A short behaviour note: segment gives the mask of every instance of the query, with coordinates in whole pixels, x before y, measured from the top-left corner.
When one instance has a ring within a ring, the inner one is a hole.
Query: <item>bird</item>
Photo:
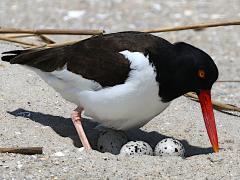
[[[127,130],[141,127],[165,110],[173,100],[183,95],[188,92],[194,92],[198,95],[207,132],[214,152],[219,152],[218,138],[211,97],[211,92],[212,86],[218,77],[218,69],[212,58],[204,51],[186,42],[180,42],[172,43],[160,37],[149,33],[134,31],[126,31],[122,32],[110,33],[91,37],[72,44],[49,48],[38,47],[34,49],[16,50],[3,52],[2,60],[14,64],[19,64],[37,73],[45,82],[56,90],[65,99],[75,104],[77,107],[71,114],[71,118],[83,146],[87,150],[91,150],[91,146],[85,133],[82,124],[82,113],[105,127],[117,130]]]

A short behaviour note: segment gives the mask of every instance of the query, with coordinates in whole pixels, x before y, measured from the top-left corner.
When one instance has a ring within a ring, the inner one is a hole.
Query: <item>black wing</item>
[[[102,85],[103,87],[108,86],[112,86],[124,83],[128,76],[130,70],[130,63],[123,55],[119,53],[120,51],[127,50],[136,52],[149,53],[149,51],[155,51],[163,44],[171,44],[163,39],[147,33],[135,32],[123,32],[117,33],[97,36],[81,41],[72,45],[68,45],[54,48],[36,50],[20,50],[5,52],[6,56],[1,57],[3,61],[7,61],[13,64],[22,64],[34,67],[42,70],[43,71],[49,72],[60,69],[67,64],[67,69],[74,73],[79,74],[88,79],[94,80]]]

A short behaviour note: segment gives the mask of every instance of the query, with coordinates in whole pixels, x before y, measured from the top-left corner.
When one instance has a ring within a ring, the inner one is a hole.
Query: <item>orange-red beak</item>
[[[211,95],[210,90],[200,90],[200,91],[199,95],[198,93],[199,101],[201,105],[203,116],[205,123],[205,124],[209,138],[213,148],[214,152],[218,152],[219,151],[218,138],[215,121],[212,104],[211,99]]]

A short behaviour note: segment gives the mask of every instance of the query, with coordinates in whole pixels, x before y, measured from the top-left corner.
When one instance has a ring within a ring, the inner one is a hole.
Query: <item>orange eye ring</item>
[[[204,79],[205,77],[205,71],[201,69],[199,69],[198,72],[198,77]]]

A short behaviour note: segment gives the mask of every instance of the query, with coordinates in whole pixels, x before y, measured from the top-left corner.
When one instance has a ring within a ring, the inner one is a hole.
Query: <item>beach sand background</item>
[[[221,151],[213,155],[205,128],[199,104],[184,97],[180,97],[172,102],[168,109],[140,129],[128,132],[129,137],[136,140],[143,140],[149,143],[153,147],[161,140],[166,137],[173,137],[182,141],[186,149],[187,158],[173,157],[135,156],[127,157],[94,151],[89,152],[81,151],[81,146],[77,135],[70,119],[70,113],[76,107],[65,100],[34,73],[18,65],[10,65],[0,60],[0,147],[31,146],[44,146],[44,155],[38,155],[0,154],[0,179],[114,179],[240,179],[240,113],[230,115],[217,111],[215,113]],[[34,1],[28,0],[1,0],[0,5],[0,27],[38,28],[102,29],[108,32],[114,32],[128,30],[137,30],[169,26],[185,25],[202,22],[210,22],[240,19],[240,1],[236,0],[201,1],[173,0],[163,1],[151,0],[147,1],[141,0],[109,0],[105,1],[95,0],[84,1],[76,0],[38,0]],[[228,27],[211,28],[199,31],[188,31],[161,33],[156,34],[172,42],[183,41],[190,43],[209,53],[216,63],[219,69],[219,80],[240,80],[240,26],[230,26]],[[234,104],[240,106],[240,83],[215,83],[212,90],[213,99],[225,103]],[[97,125],[86,120],[84,125],[92,145],[95,148],[99,131],[93,128]],[[0,52],[22,48],[19,46],[1,41],[0,46]],[[85,38],[85,36],[49,36],[58,41],[75,40]],[[30,117],[18,116],[20,112],[30,112]]]

